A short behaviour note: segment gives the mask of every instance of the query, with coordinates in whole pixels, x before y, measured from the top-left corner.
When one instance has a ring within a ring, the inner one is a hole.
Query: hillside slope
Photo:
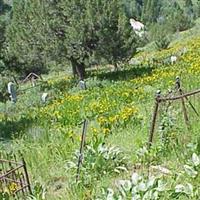
[[[74,83],[71,77],[64,76],[64,78],[56,76],[47,80],[41,87],[26,91],[23,95],[18,97],[19,101],[15,106],[7,104],[6,113],[1,113],[0,118],[1,138],[2,136],[1,151],[22,152],[27,163],[33,186],[38,182],[41,186],[40,191],[34,190],[34,194],[39,199],[55,200],[60,199],[105,199],[115,191],[115,195],[111,199],[130,199],[133,194],[136,199],[181,199],[198,199],[200,193],[199,186],[200,162],[199,135],[200,125],[198,120],[188,103],[187,108],[191,126],[188,130],[183,120],[181,103],[170,106],[170,113],[165,113],[165,103],[161,109],[161,114],[156,127],[156,137],[150,153],[146,149],[146,143],[148,139],[149,130],[154,104],[154,98],[157,90],[161,90],[162,94],[167,94],[168,89],[173,89],[176,76],[180,77],[184,91],[192,91],[200,88],[200,34],[195,37],[176,41],[168,50],[150,52],[141,52],[135,57],[140,61],[139,65],[124,66],[123,71],[113,72],[92,72],[91,77],[87,81],[87,90],[81,91],[76,86],[71,87]],[[86,118],[89,123],[87,131],[85,154],[81,171],[79,185],[75,181],[77,157],[74,153],[79,149],[82,126],[81,122]],[[51,90],[53,99],[45,105],[41,104],[39,96],[45,89]],[[198,96],[191,100],[197,110],[200,111]],[[138,178],[136,173],[132,178],[132,183],[128,180],[133,171],[145,176]],[[177,56],[177,62],[172,65],[170,61],[171,54]],[[154,179],[148,180],[146,176],[148,167]],[[162,173],[163,168],[168,173]],[[120,150],[111,147],[117,146]],[[120,179],[127,180],[119,182]],[[109,189],[107,194],[107,187],[114,190]]]

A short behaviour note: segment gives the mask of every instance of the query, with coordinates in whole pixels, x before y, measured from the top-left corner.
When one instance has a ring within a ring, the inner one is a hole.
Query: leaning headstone
[[[17,97],[16,90],[15,86],[13,82],[9,82],[8,85],[8,92],[10,96],[11,102],[16,103],[17,101]]]
[[[45,103],[46,103],[48,97],[48,93],[43,93],[41,97],[42,102]]]
[[[85,81],[81,80],[80,79],[79,85],[80,89],[84,90],[88,89],[86,87],[86,85]]]

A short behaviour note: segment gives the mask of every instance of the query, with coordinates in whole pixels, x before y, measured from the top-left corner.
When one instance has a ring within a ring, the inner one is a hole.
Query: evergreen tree
[[[113,63],[116,65],[117,62],[126,58],[131,55],[132,56],[134,43],[132,39],[134,34],[133,31],[131,34],[131,27],[129,23],[129,19],[124,15],[120,1],[114,0],[106,1],[108,0],[83,0],[69,1],[61,0],[56,6],[56,10],[59,10],[58,22],[54,24],[54,29],[59,30],[62,32],[60,45],[61,49],[65,52],[66,58],[71,62],[74,74],[78,74],[79,78],[83,79],[85,75],[85,67],[91,56],[95,53],[98,57],[106,59],[109,63]]]
[[[141,19],[142,10],[143,2],[142,0],[123,0],[123,3],[126,15],[129,18],[133,18],[139,20]]]
[[[15,69],[19,72],[25,73],[34,72],[40,73],[46,71],[47,61],[48,63],[48,58],[51,59],[51,50],[55,48],[51,46],[54,44],[54,39],[49,28],[49,21],[47,13],[49,11],[49,7],[47,1],[33,0],[14,0],[13,5],[12,15],[12,19],[11,23],[8,27],[6,32],[7,42],[7,47],[6,51],[7,61],[11,62],[11,66],[16,68]]]
[[[194,16],[194,12],[192,0],[186,0],[185,3],[185,11],[186,15],[187,15],[191,18],[195,17]]]
[[[197,3],[197,14],[199,18],[200,16],[200,0],[198,0]]]
[[[99,38],[99,42],[97,52],[97,54],[107,60],[109,64],[113,64],[116,70],[119,62],[123,62],[126,61],[132,57],[136,50],[136,46],[138,45],[136,41],[140,41],[139,40],[134,33],[130,25],[129,21],[123,12],[121,12],[120,13],[120,8],[118,8],[119,11],[114,13],[112,18],[108,18],[110,17],[108,16],[103,17],[105,18],[104,23],[102,23],[101,32],[100,30]],[[112,6],[115,6],[110,9],[112,10],[116,10],[115,5]],[[111,26],[108,25],[110,24]]]
[[[4,70],[5,70],[4,58],[2,53],[6,38],[5,34],[6,28],[8,25],[10,21],[10,14],[11,6],[7,4],[5,4],[3,0],[0,0],[0,73]]]
[[[157,18],[159,17],[161,6],[162,5],[160,0],[144,0],[143,10],[142,14],[142,18],[143,22],[150,23],[156,22]]]

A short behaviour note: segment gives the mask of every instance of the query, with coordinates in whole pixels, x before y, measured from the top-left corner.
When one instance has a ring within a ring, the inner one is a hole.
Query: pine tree
[[[191,18],[195,17],[194,16],[194,12],[192,0],[186,0],[185,3],[185,11],[186,15],[187,15]]]
[[[17,71],[25,73],[34,72],[44,72],[51,61],[57,61],[59,60],[72,63],[73,72],[78,75],[81,80],[85,77],[85,68],[91,57],[95,54],[102,58],[107,59],[108,62],[117,63],[121,60],[123,60],[134,53],[135,46],[134,34],[129,23],[129,19],[125,15],[120,0],[113,0],[109,1],[105,0],[74,0],[70,1],[62,0],[58,1],[24,0],[14,0],[13,5],[13,10],[12,21],[8,28],[6,33],[7,39],[7,45],[6,54],[8,63],[11,62],[11,66],[15,68]]]
[[[142,14],[142,18],[143,22],[150,23],[156,22],[157,19],[160,13],[161,3],[161,1],[159,0],[144,0],[143,10]]]
[[[54,44],[54,38],[50,31],[49,26],[49,22],[47,13],[49,9],[47,1],[33,0],[14,0],[13,5],[12,15],[12,19],[11,23],[8,27],[6,32],[7,42],[7,47],[6,51],[7,61],[11,62],[12,67],[14,66],[17,71],[23,73],[36,72],[38,73],[46,71],[47,61],[51,56],[52,44]]]
[[[3,0],[0,0],[0,74],[4,69],[5,71],[5,65],[3,59],[4,61],[3,52],[2,54],[4,45],[5,44],[6,36],[5,37],[6,28],[8,25],[10,21],[10,16],[11,6],[7,4],[5,4]]]
[[[96,55],[101,58],[107,59],[108,62],[116,64],[119,60],[123,60],[134,53],[133,49],[134,43],[132,39],[134,34],[131,30],[128,18],[122,14],[122,7],[118,0],[109,0],[111,1],[103,0],[83,0],[69,1],[61,0],[56,6],[58,11],[57,16],[58,22],[53,24],[55,30],[60,30],[61,34],[60,41],[60,47],[65,54],[67,59],[71,62],[74,74],[78,74],[79,78],[82,79],[85,77],[85,71],[86,65],[92,55]]]
[[[136,50],[137,43],[136,42],[136,36],[132,30],[129,21],[123,12],[120,7],[119,3],[117,8],[114,2],[116,2],[114,0],[112,5],[111,3],[110,6],[108,10],[108,13],[113,13],[112,19],[111,17],[110,19],[108,15],[106,15],[102,18],[106,20],[100,24],[102,25],[101,30],[99,36],[99,43],[97,51],[97,54],[107,60],[109,64],[113,64],[116,70],[119,62],[123,62],[126,61],[132,57]],[[111,12],[115,10],[119,10],[117,11],[119,12]]]

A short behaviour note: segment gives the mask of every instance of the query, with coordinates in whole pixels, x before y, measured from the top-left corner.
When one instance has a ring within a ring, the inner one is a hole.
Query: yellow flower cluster
[[[118,115],[121,116],[122,120],[127,121],[129,118],[130,120],[130,116],[131,117],[138,113],[138,109],[136,107],[132,106],[133,107],[126,107],[121,111],[122,112]]]

